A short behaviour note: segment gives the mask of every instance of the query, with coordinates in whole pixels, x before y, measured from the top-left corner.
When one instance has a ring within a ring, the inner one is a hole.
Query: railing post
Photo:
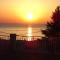
[[[16,49],[16,34],[10,34],[10,49],[13,51],[17,50]]]

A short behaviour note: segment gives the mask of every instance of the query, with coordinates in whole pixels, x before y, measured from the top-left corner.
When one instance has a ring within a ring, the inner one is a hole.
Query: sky
[[[19,24],[23,24],[21,25],[26,24],[39,24],[37,25],[41,24],[45,24],[46,22],[51,20],[52,13],[55,9],[57,5],[58,6],[60,4],[60,0],[0,0],[0,24],[6,24],[4,23],[9,24],[16,24],[14,23]]]

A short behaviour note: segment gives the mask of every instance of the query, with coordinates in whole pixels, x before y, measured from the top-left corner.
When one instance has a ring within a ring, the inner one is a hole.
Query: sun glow
[[[40,3],[39,4],[38,3],[34,3],[34,2],[30,3],[28,2],[28,3],[24,3],[24,4],[22,3],[19,6],[17,5],[14,10],[15,10],[16,15],[18,17],[19,21],[25,22],[24,23],[39,23],[39,22],[44,22],[43,20],[44,20],[44,18],[46,18],[46,15],[45,14],[47,14],[48,11],[46,11],[46,7],[43,8],[43,5],[39,5]],[[45,17],[43,18],[43,17]],[[35,6],[35,7],[34,7]]]
[[[18,23],[31,24],[29,23],[33,24],[38,23],[36,24],[40,23],[38,24],[44,23],[49,21],[53,10],[57,7],[56,6],[60,5],[60,0],[45,0],[47,1],[43,0],[0,0],[0,23]],[[48,16],[47,17],[47,15],[48,15]]]
[[[27,35],[28,37],[28,41],[31,41],[32,39],[31,35],[32,37],[32,28],[30,27],[28,27],[28,31]]]
[[[32,20],[33,16],[32,18],[32,13],[29,13],[27,17],[29,19],[27,20]]]

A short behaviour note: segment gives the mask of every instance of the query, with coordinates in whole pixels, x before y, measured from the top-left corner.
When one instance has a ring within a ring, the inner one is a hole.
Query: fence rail
[[[16,35],[16,40],[26,40],[30,37],[32,41],[33,40],[41,39],[42,36],[24,36],[14,34]],[[10,35],[12,34],[5,34],[7,35],[3,34],[1,35],[0,33],[0,39],[3,39],[10,40]]]

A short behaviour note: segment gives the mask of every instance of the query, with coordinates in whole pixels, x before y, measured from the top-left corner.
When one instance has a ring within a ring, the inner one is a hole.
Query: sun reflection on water
[[[32,27],[28,27],[28,31],[27,35],[28,37],[28,41],[31,41],[32,39],[31,35],[32,37]]]

